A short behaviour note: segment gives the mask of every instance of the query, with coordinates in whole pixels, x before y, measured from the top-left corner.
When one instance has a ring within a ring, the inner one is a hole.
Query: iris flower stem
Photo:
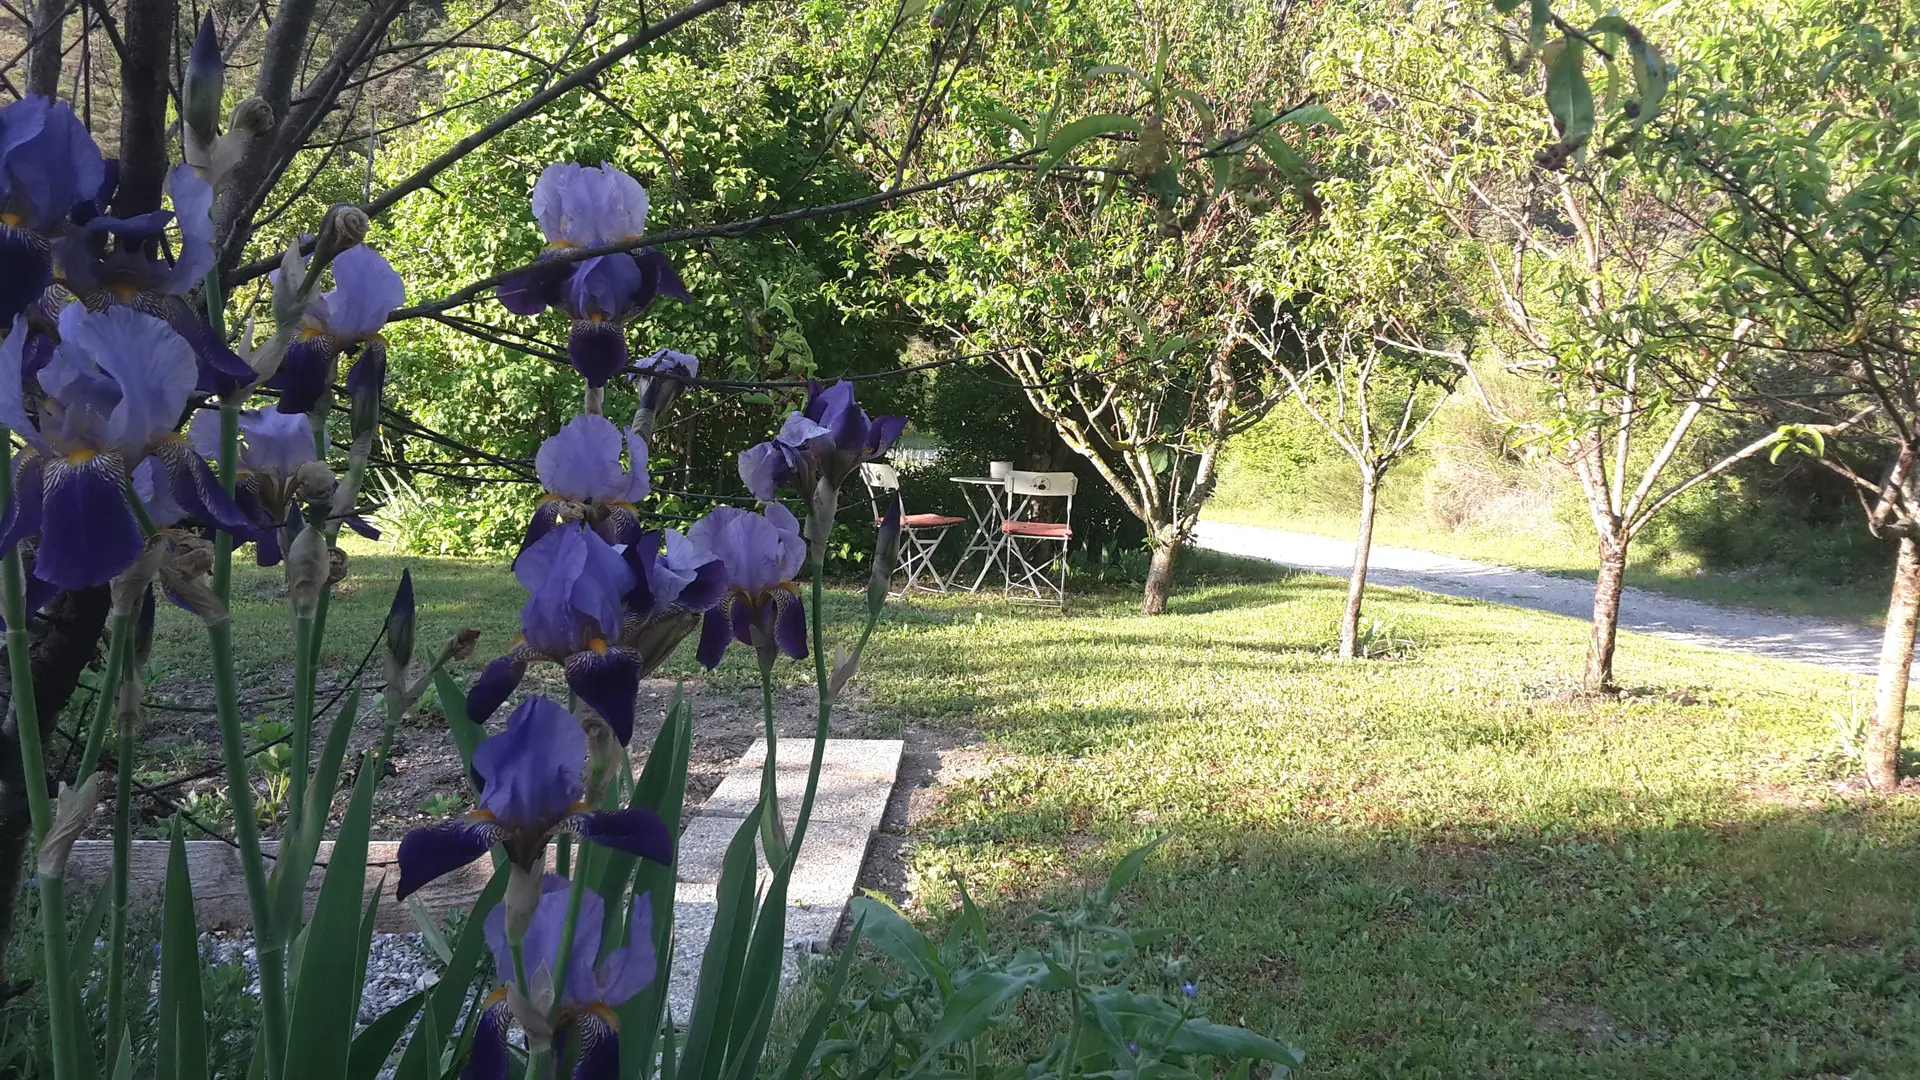
[[[583,873],[573,878],[570,885],[566,917],[562,930],[554,974],[554,1000],[549,1010],[548,1023],[550,1030],[557,1028],[565,986],[570,974],[573,945],[585,890],[581,880]]]
[[[52,808],[47,790],[44,751],[33,686],[22,561],[17,544],[0,562],[0,593],[4,593],[5,637],[23,775],[28,799],[34,847],[41,845],[52,822]],[[74,1026],[79,1018],[69,1010],[71,1003],[63,880],[52,873],[36,873],[41,903],[40,915],[47,983],[46,987],[56,1080],[78,1080],[78,1045]],[[0,425],[0,504],[11,503],[13,469],[10,431]]]
[[[114,612],[109,619],[107,661],[100,688],[96,694],[94,711],[89,726],[87,739],[76,777],[81,778],[91,775],[96,768],[103,749],[106,729],[114,712],[118,687],[131,653],[132,616]],[[125,772],[127,759],[123,759],[119,768]]]
[[[829,667],[825,653],[823,599],[824,553],[812,559],[811,582],[811,601],[809,615],[815,664],[818,710],[814,743],[807,781],[787,854],[788,862],[797,859],[808,825],[824,760],[824,745],[830,729],[832,702]]]
[[[213,658],[216,704],[222,752],[235,821],[235,831],[254,929],[261,988],[261,1009],[268,1080],[279,1080],[283,1075],[288,1026],[284,945],[277,934],[271,916],[271,904],[256,823],[248,763],[242,739],[240,710],[234,670],[231,617],[225,615],[207,626]],[[286,887],[301,888],[305,882],[289,882]]]
[[[126,1032],[125,1007],[127,956],[126,942],[130,899],[129,878],[135,732],[131,717],[123,717],[118,727],[115,808],[112,837],[113,850],[112,905],[109,918],[108,947],[106,1062],[116,1062],[119,1042]],[[117,631],[114,640],[116,652],[124,647],[129,658],[133,647],[129,635]],[[115,622],[125,617],[115,615]]]
[[[766,750],[761,777],[761,798],[763,809],[762,835],[770,866],[782,863],[790,846],[784,827],[778,799],[776,755],[777,739],[772,678],[773,666],[778,654],[773,649],[762,649],[760,653],[759,662]]]
[[[296,615],[294,620],[295,668],[292,736],[293,761],[290,772],[289,801],[287,816],[289,833],[297,832],[305,826],[304,813],[309,769],[317,669],[313,640],[316,634],[316,615]]]
[[[222,405],[219,410],[220,438],[217,473],[220,484],[230,498],[234,493],[237,473],[238,416],[240,411],[238,405]],[[212,579],[214,591],[224,605],[229,600],[234,536],[230,533],[220,529],[215,536],[215,557]]]

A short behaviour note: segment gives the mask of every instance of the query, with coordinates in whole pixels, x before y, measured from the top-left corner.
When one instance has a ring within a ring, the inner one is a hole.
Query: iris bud
[[[184,122],[191,133],[201,141],[209,143],[217,136],[218,114],[224,90],[225,71],[211,11],[207,11],[201,22],[193,44],[185,74],[184,100]]]
[[[337,203],[329,208],[321,224],[311,262],[307,270],[309,277],[315,276],[340,253],[363,242],[370,227],[370,222],[365,212],[359,208],[345,203]]]
[[[249,97],[236,104],[229,117],[228,128],[230,132],[238,131],[255,137],[267,134],[275,128],[275,118],[271,107],[263,98]]]
[[[400,680],[393,675],[397,671],[402,678],[411,662],[415,644],[416,612],[410,570],[404,570],[394,596],[385,624],[387,649],[389,664],[389,685],[397,685]]]
[[[286,578],[290,601],[296,617],[310,618],[316,613],[320,594],[328,581],[330,565],[329,552],[322,532],[311,524],[305,524],[285,555]]]

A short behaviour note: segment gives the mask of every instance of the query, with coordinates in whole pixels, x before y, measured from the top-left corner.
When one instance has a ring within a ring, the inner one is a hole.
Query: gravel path
[[[1620,628],[1712,648],[1801,662],[1870,676],[1876,671],[1881,635],[1869,627],[1809,617],[1782,615],[1680,599],[1630,587],[1623,593]],[[1587,581],[1464,560],[1438,554],[1375,544],[1369,562],[1369,582],[1534,609],[1586,620],[1592,616],[1593,586]],[[1352,563],[1352,542],[1278,529],[1202,522],[1195,533],[1195,544],[1218,552],[1261,559],[1309,571],[1348,576]]]

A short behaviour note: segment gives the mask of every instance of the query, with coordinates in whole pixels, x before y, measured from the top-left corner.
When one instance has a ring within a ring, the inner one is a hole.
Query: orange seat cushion
[[[1003,523],[1002,530],[1006,535],[1046,538],[1068,539],[1071,535],[1069,525],[1062,523],[1016,520],[1010,520]]]

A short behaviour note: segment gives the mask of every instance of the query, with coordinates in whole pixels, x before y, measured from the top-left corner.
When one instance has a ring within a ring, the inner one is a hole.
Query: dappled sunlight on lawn
[[[1330,649],[1345,583],[1301,576],[1187,590],[1160,619],[1137,617],[1130,593],[1083,595],[1064,616],[971,599],[919,603],[887,621],[861,677],[872,700],[925,724],[980,732],[996,763],[953,783],[915,826],[909,876],[928,915],[945,915],[956,873],[988,904],[1021,909],[1100,874],[1126,849],[1166,830],[1175,833],[1130,897],[1129,923],[1168,928],[1206,989],[1212,1015],[1283,1032],[1309,1050],[1309,1076],[1899,1076],[1920,1068],[1920,1019],[1910,1008],[1918,904],[1906,885],[1920,869],[1920,807],[1841,802],[1832,785],[1850,766],[1835,754],[1832,711],[1848,708],[1847,676],[1626,636],[1620,650],[1621,698],[1592,699],[1569,693],[1586,642],[1583,623],[1399,590],[1370,591],[1368,612],[1413,644],[1402,659],[1344,663]]]

